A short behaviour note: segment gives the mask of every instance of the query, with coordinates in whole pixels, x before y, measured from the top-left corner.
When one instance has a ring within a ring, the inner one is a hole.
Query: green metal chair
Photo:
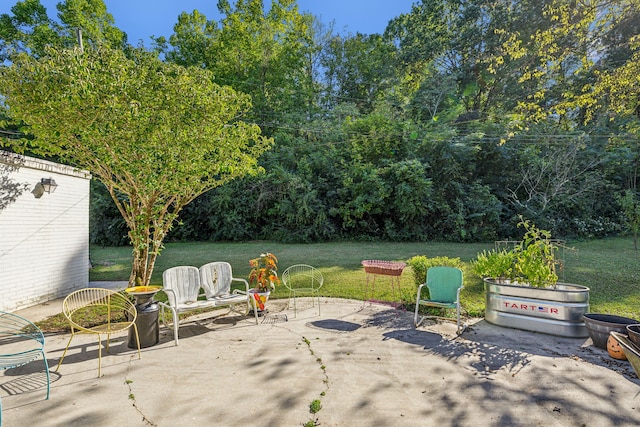
[[[415,313],[414,318],[414,323],[416,327],[426,318],[435,316],[424,316],[418,321],[418,310],[421,305],[440,308],[457,309],[457,332],[459,336],[462,333],[460,321],[460,312],[461,308],[460,301],[460,292],[463,288],[463,273],[459,268],[442,266],[437,267],[432,267],[427,270],[426,283],[419,285],[417,292]],[[421,294],[424,286],[428,287],[429,293],[429,298],[423,298]]]
[[[282,282],[289,291],[289,302],[292,296],[294,301],[294,316],[297,316],[296,297],[302,295],[311,295],[313,305],[317,301],[318,305],[318,315],[320,315],[320,308],[319,291],[323,284],[324,279],[322,273],[312,266],[303,264],[299,264],[288,267],[284,272],[282,276]],[[315,295],[316,300],[312,299]]]

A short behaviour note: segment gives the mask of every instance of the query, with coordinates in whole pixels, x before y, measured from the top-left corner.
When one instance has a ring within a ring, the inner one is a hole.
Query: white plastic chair
[[[294,316],[297,316],[296,297],[300,295],[311,295],[313,304],[315,305],[313,298],[315,294],[318,305],[318,315],[320,315],[320,308],[319,291],[323,284],[324,279],[322,274],[319,270],[312,266],[304,264],[298,264],[289,267],[282,273],[282,282],[289,291],[289,303],[292,296],[294,301]]]

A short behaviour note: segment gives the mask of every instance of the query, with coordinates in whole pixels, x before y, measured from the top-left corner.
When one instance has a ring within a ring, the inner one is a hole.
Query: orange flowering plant
[[[277,265],[278,259],[273,253],[263,253],[257,258],[251,259],[249,262],[251,269],[249,280],[250,285],[254,285],[257,290],[262,292],[274,290],[276,285],[280,283],[280,280],[277,274]]]

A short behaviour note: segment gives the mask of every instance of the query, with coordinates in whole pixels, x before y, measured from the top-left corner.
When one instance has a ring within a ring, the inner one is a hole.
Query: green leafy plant
[[[463,268],[463,262],[458,258],[450,258],[445,256],[429,258],[423,255],[417,255],[407,260],[407,264],[412,268],[413,275],[416,286],[425,283],[426,279],[426,273],[429,268],[436,266],[448,266],[452,267]]]
[[[515,252],[503,249],[487,251],[486,250],[478,254],[476,259],[473,263],[473,270],[479,277],[489,277],[503,280],[507,280],[514,277],[513,273],[515,261]]]
[[[526,229],[522,240],[512,250],[496,249],[479,253],[473,264],[473,271],[478,275],[485,278],[489,277],[501,280],[507,280],[512,283],[521,284],[528,284],[534,287],[545,287],[555,285],[559,279],[556,273],[557,260],[555,256],[558,246],[552,241],[550,232],[538,228],[527,220],[522,220],[517,226]]]
[[[312,401],[309,406],[310,413],[315,414],[320,411],[320,410],[322,407],[321,401],[318,399],[316,399]]]
[[[640,233],[640,200],[638,200],[633,190],[627,189],[623,195],[617,197],[617,200],[622,209],[624,219],[624,223],[628,230],[633,235],[634,249],[638,250],[638,236]]]
[[[263,253],[258,257],[250,260],[249,263],[251,270],[249,277],[249,283],[254,286],[257,290],[263,292],[275,290],[276,284],[280,284],[280,280],[277,274],[277,267],[278,259],[273,253]]]

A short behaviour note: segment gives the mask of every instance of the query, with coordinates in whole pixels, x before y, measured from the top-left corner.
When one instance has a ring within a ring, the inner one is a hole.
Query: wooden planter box
[[[495,279],[488,278],[484,279],[486,300],[485,318],[487,322],[495,325],[565,337],[580,338],[589,336],[582,316],[589,312],[589,288],[580,285],[559,283],[553,288],[537,288],[500,282]]]

